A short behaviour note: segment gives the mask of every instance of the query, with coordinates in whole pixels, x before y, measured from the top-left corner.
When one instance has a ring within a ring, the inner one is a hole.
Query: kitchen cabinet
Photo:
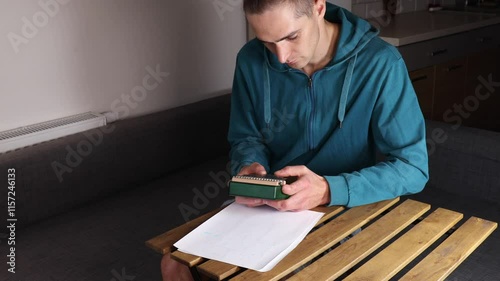
[[[492,130],[500,131],[500,86],[496,86],[500,81],[500,26],[498,24],[453,35],[399,47],[400,52],[404,58],[423,113],[425,118],[438,121]]]
[[[464,125],[493,130],[497,129],[500,118],[500,101],[499,96],[500,87],[497,89],[489,85],[485,85],[485,81],[491,80],[496,82],[500,82],[498,69],[498,49],[491,49],[485,51],[472,54],[467,57],[467,69],[465,91],[464,104],[470,111],[470,117],[464,120]]]
[[[417,70],[449,61],[450,60],[468,53],[471,49],[470,35],[467,33],[461,33],[439,38],[402,46],[398,48],[399,51],[403,57],[409,71]]]
[[[496,108],[493,110],[489,110],[494,112],[493,116],[493,120],[491,123],[492,127],[493,125],[493,130],[498,131],[500,131],[500,86],[498,86],[492,94],[491,102],[490,106]],[[497,86],[500,82],[500,44],[499,42],[497,46],[495,49],[494,58],[496,67],[495,68],[495,74],[493,75],[493,79],[497,84]]]
[[[434,94],[435,68],[433,67],[429,67],[427,68],[410,72],[410,78],[412,82],[414,88],[423,114],[425,119],[432,119],[433,113]]]
[[[435,76],[434,99],[433,110],[433,120],[448,122],[451,120],[455,119],[456,114],[463,115],[458,107],[463,103],[465,91],[466,62],[466,58],[458,58],[435,66],[436,75]]]

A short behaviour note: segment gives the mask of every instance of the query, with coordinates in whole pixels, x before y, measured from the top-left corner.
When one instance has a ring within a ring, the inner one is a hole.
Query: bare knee
[[[161,261],[161,269],[162,277],[163,281],[193,281],[191,273],[188,267],[174,260],[170,257],[170,253],[166,253],[163,257]]]

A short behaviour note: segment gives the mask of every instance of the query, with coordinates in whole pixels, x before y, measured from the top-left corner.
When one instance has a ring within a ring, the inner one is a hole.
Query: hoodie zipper
[[[309,122],[308,138],[309,140],[309,150],[313,150],[314,149],[313,144],[314,146],[313,129],[314,120],[315,112],[315,104],[313,86],[313,82],[312,77],[308,77],[308,83],[310,98],[311,106],[311,110]]]

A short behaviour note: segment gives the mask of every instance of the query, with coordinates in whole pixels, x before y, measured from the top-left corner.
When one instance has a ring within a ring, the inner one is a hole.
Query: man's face
[[[313,59],[319,39],[318,15],[313,10],[313,15],[309,17],[305,15],[297,19],[295,15],[295,9],[290,5],[284,4],[275,6],[261,14],[248,14],[247,18],[255,33],[257,38],[262,41],[269,50],[276,55],[280,62],[288,64],[291,68],[302,69]]]

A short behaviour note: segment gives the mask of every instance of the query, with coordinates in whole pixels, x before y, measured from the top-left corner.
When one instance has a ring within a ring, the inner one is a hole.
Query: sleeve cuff
[[[337,205],[341,205],[344,206],[348,204],[349,200],[349,196],[348,185],[346,179],[342,176],[324,176],[327,181],[329,185],[330,193],[330,201],[329,206]]]

